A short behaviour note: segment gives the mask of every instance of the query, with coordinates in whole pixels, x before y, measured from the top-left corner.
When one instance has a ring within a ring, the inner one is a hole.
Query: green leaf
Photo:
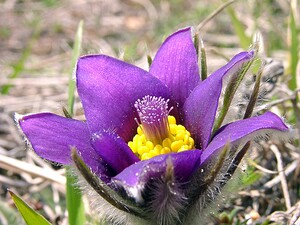
[[[270,222],[267,218],[265,221],[260,224],[262,225],[266,225],[270,224]]]
[[[76,88],[75,81],[73,78],[73,75],[74,69],[76,65],[78,59],[80,55],[82,39],[83,29],[83,21],[80,21],[75,38],[72,55],[72,59],[69,74],[69,83],[68,102],[68,111],[71,116],[73,116],[74,100],[75,86]]]
[[[259,171],[255,170],[255,167],[249,166],[248,166],[245,173],[241,177],[242,185],[247,186],[248,186],[255,183],[256,182],[262,177],[262,175]]]
[[[296,9],[296,0],[295,2],[291,1],[291,6],[289,22],[289,36],[290,50],[289,69],[292,77],[289,83],[289,88],[294,91],[297,87],[297,67],[299,60],[299,48],[298,31],[295,19]]]
[[[239,210],[240,209],[236,209],[236,208],[232,210],[229,214],[230,221],[233,221],[234,217],[236,217]]]
[[[76,189],[74,186],[76,182],[76,178],[72,174],[72,173],[68,167],[66,169],[66,176],[67,180],[66,185],[66,195],[68,215],[69,225],[80,225],[85,224],[86,219],[84,205],[82,200],[82,196],[80,190]],[[72,60],[70,70],[69,84],[68,103],[68,112],[64,112],[70,117],[72,117],[74,113],[74,101],[75,97],[74,96],[75,90],[76,84],[75,86],[75,81],[73,78],[73,72],[76,65],[77,59],[79,58],[80,54],[82,38],[83,28],[83,21],[80,21],[77,31],[74,43],[72,55]]]
[[[16,206],[21,214],[27,225],[38,225],[36,224],[43,225],[51,225],[44,217],[35,211],[28,205],[18,196],[11,191],[9,191],[10,194]]]

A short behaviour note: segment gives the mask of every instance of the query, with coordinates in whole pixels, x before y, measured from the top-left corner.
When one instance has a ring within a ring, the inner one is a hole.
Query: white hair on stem
[[[154,181],[153,185],[147,186],[148,203],[145,207],[145,211],[151,216],[152,221],[147,221],[125,212],[114,207],[99,195],[87,182],[78,171],[74,169],[74,173],[79,177],[77,184],[86,194],[90,202],[91,206],[100,218],[104,218],[106,223],[112,225],[172,225],[177,223],[184,225],[193,225],[206,224],[211,214],[215,212],[219,207],[219,203],[226,194],[223,188],[224,184],[228,186],[227,182],[232,174],[228,174],[227,172],[237,153],[249,140],[255,140],[251,143],[255,144],[259,140],[264,140],[275,136],[283,140],[287,140],[291,138],[290,132],[282,132],[269,129],[255,132],[253,134],[231,144],[231,151],[227,151],[226,156],[222,162],[222,166],[219,171],[215,176],[199,195],[197,200],[193,203],[191,207],[187,206],[188,211],[185,210],[188,195],[184,195],[184,185],[194,186],[197,191],[201,187],[201,183],[195,181],[188,184],[183,184],[175,180],[172,172],[173,166],[170,163],[165,176],[160,179]],[[208,172],[213,165],[208,163],[204,169]]]
[[[113,206],[98,194],[88,183],[78,170],[75,165],[71,168],[75,168],[72,171],[72,175],[76,177],[77,177],[77,183],[73,185],[75,185],[86,195],[95,216],[99,218],[99,220],[103,220],[106,223],[110,225],[119,225],[124,224],[129,225],[129,218],[133,216],[129,214],[121,210],[120,210]]]
[[[292,139],[294,135],[294,131],[290,129],[290,132],[282,132],[269,129],[256,132],[246,139],[245,138],[235,143],[230,147],[236,150],[234,151],[229,151],[223,163],[222,167],[215,178],[209,185],[206,189],[199,197],[199,198],[190,209],[189,213],[184,222],[184,225],[202,225],[209,223],[212,216],[217,213],[220,208],[220,204],[221,204],[232,195],[232,188],[238,189],[241,183],[240,176],[240,172],[239,166],[241,165],[241,161],[237,166],[237,170],[232,174],[228,174],[227,172],[233,161],[236,155],[247,142],[250,138],[252,141],[252,145],[259,145],[257,141],[264,140],[268,140],[276,137],[279,141],[288,141]],[[202,172],[210,171],[210,166],[213,165],[209,163]],[[251,144],[246,154],[250,154],[251,149]],[[193,185],[197,185],[196,183]]]

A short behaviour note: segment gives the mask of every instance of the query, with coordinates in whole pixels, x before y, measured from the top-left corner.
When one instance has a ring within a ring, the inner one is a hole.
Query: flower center
[[[135,106],[139,115],[140,123],[137,129],[137,133],[132,140],[127,143],[132,150],[141,160],[145,160],[161,154],[164,154],[172,152],[179,152],[192,149],[194,148],[194,141],[189,132],[184,126],[176,124],[176,120],[174,116],[170,116],[169,113],[172,109],[168,109],[168,104],[169,100],[165,100],[164,98],[152,96],[147,95],[140,100],[139,98],[135,103]]]

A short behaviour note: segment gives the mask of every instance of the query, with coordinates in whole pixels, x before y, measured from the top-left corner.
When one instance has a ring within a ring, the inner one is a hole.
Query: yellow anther
[[[180,152],[192,149],[194,149],[194,141],[190,134],[183,125],[176,125],[176,119],[172,116],[168,116],[169,137],[165,138],[161,143],[154,143],[151,141],[146,139],[146,137],[143,131],[143,127],[139,126],[137,129],[137,133],[134,137],[133,140],[128,142],[128,145],[137,156],[142,160],[146,160],[161,154],[167,154],[173,152]]]
[[[170,147],[172,142],[170,138],[167,138],[163,140],[162,145],[164,147],[168,147],[169,148]]]
[[[176,125],[176,118],[173,116],[168,116],[168,121],[170,125],[172,124]]]
[[[185,151],[190,149],[188,145],[182,145],[180,149],[179,148],[178,152]]]
[[[178,140],[171,143],[171,150],[174,152],[178,152],[178,150],[182,147],[183,143],[183,141],[182,140]]]
[[[137,153],[137,147],[135,142],[131,141],[129,143],[128,141],[128,146],[131,148],[134,153]]]
[[[150,141],[146,141],[146,145],[149,150],[150,148],[150,150],[154,148],[154,144]]]
[[[154,150],[151,150],[149,153],[149,155],[151,158],[158,155]]]
[[[154,156],[156,156],[160,154],[160,151],[162,148],[159,149],[155,147],[154,149],[150,151]]]
[[[188,145],[183,145],[178,151],[178,152],[182,152],[190,149]]]
[[[142,146],[138,148],[138,154],[141,155],[142,155],[149,152],[149,150],[146,146]]]
[[[185,134],[183,138],[183,140],[184,144],[188,144],[189,142],[189,138],[191,137],[187,134]]]
[[[138,135],[142,135],[143,134],[142,127],[140,125],[137,129],[137,133]]]
[[[146,160],[151,158],[151,157],[149,153],[145,153],[141,156],[141,160]]]
[[[177,129],[180,130],[186,131],[185,127],[182,125],[177,125]]]
[[[180,131],[176,134],[175,139],[178,140],[184,140],[184,139],[186,135],[187,134],[183,131],[179,130]]]
[[[139,141],[140,135],[135,135],[132,142],[137,143]]]
[[[177,133],[177,125],[175,124],[171,124],[169,125],[170,131],[170,132],[173,136],[174,135]]]
[[[167,147],[163,147],[160,152],[160,154],[166,154],[171,152],[170,148]]]
[[[163,147],[160,145],[156,145],[154,148],[155,151],[158,152],[159,155],[160,151]]]
[[[192,149],[194,146],[194,139],[191,137],[189,137],[189,147],[190,145]]]
[[[144,134],[140,135],[138,137],[138,143],[141,144],[145,144],[146,142],[146,138]]]

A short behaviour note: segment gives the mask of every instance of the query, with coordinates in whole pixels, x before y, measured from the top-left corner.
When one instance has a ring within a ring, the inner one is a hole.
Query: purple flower
[[[42,113],[23,116],[18,118],[19,125],[36,153],[42,158],[63,164],[70,164],[74,161],[80,172],[102,200],[98,213],[112,223],[121,224],[191,224],[201,203],[202,196],[206,194],[209,186],[217,177],[214,171],[225,172],[230,168],[230,162],[225,168],[225,157],[234,157],[246,143],[256,136],[270,132],[287,132],[288,128],[279,117],[270,112],[254,117],[227,124],[212,134],[224,78],[238,75],[240,70],[255,57],[253,51],[239,53],[224,66],[213,73],[205,81],[200,80],[197,55],[192,39],[191,29],[187,28],[178,31],[167,38],[157,53],[148,72],[122,61],[103,55],[90,55],[81,57],[78,61],[76,70],[77,88],[86,115],[86,122],[71,119],[48,113]],[[76,149],[78,156],[74,151],[72,159],[71,149]]]

